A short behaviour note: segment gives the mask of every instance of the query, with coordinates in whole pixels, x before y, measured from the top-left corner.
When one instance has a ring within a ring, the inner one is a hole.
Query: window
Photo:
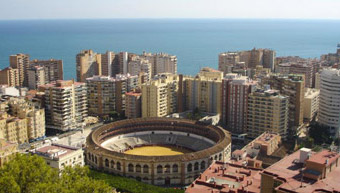
[[[194,169],[196,172],[199,168],[199,163],[197,161],[194,165]]]
[[[121,163],[119,162],[117,162],[117,170],[121,170]]]
[[[113,160],[111,160],[111,168],[114,168],[114,164],[115,164]]]
[[[187,172],[192,172],[192,164],[190,162],[187,166]]]
[[[148,165],[144,165],[143,168],[143,173],[148,173],[149,171],[149,166]]]
[[[165,173],[170,173],[170,165],[166,165],[165,168]]]
[[[201,170],[205,169],[205,161],[202,161],[201,164]]]
[[[163,168],[160,164],[158,167],[157,165],[157,173],[163,173],[163,170],[162,172]]]
[[[178,171],[178,166],[179,165],[175,164],[173,166],[173,173],[177,173]]]
[[[141,173],[141,167],[138,163],[136,166],[136,172]]]
[[[134,167],[133,164],[129,164],[128,166],[128,170],[129,172],[133,172],[134,171]]]
[[[105,167],[109,167],[109,160],[107,159],[105,159]]]

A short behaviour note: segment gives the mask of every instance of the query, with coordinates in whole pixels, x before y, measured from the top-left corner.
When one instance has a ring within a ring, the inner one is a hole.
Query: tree
[[[0,193],[43,193],[47,192],[52,193],[73,193],[82,192],[87,193],[112,192],[112,188],[102,181],[98,181],[88,177],[89,171],[88,167],[82,167],[78,166],[74,168],[66,167],[64,171],[60,173],[55,169],[48,166],[42,158],[36,155],[31,155],[17,154],[15,158],[10,162],[4,165],[4,167],[0,169]]]

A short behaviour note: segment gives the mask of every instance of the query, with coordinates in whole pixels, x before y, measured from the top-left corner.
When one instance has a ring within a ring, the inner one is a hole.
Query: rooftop
[[[300,159],[301,150],[299,150],[286,157],[264,170],[263,174],[274,176],[277,179],[281,180],[283,182],[280,186],[276,187],[282,191],[297,192],[305,193],[306,192],[317,192],[315,191],[324,192],[328,191],[331,192],[340,192],[339,174],[340,176],[340,167],[334,167],[330,173],[328,174],[326,178],[319,180],[313,180],[306,177],[302,178],[302,172],[300,171],[306,172],[305,168],[303,163],[298,163],[299,157]],[[328,150],[324,150],[318,153],[313,152],[309,159],[305,162],[311,162],[325,164],[327,159],[331,160],[327,163],[331,163],[339,158],[339,154],[337,154]]]
[[[249,193],[253,193],[260,192],[261,177],[259,173],[260,173],[261,169],[257,169],[243,166],[238,164],[225,163],[221,162],[215,162],[200,175],[190,186],[186,191],[186,193],[200,193],[215,192],[215,191],[219,192],[223,192],[227,193],[236,192],[243,190],[247,191]]]
[[[78,148],[76,148],[68,146],[56,144],[51,144],[53,145],[46,146],[39,148],[38,148],[33,152],[41,156],[48,158],[57,160],[69,154],[78,150]]]

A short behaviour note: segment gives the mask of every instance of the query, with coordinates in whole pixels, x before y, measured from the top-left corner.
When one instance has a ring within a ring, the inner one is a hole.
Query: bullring
[[[195,122],[190,120],[165,118],[140,118],[120,121],[105,125],[95,130],[88,136],[86,146],[86,162],[90,167],[110,173],[133,178],[143,182],[158,185],[182,185],[189,184],[196,178],[215,160],[226,162],[230,159],[231,143],[231,138],[228,132],[219,127]],[[142,147],[155,147],[163,147],[179,151],[179,155],[137,155],[124,153]]]

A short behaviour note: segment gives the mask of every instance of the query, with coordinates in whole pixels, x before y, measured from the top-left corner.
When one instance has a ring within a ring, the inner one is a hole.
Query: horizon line
[[[340,18],[246,18],[220,17],[210,17],[206,18],[190,17],[166,17],[162,18],[158,17],[158,18],[153,17],[137,18],[132,18],[128,17],[124,18],[117,17],[115,18],[26,18],[8,19],[4,19],[0,18],[0,21],[20,21],[41,20],[301,20],[310,21],[314,20],[323,21],[340,21]]]

